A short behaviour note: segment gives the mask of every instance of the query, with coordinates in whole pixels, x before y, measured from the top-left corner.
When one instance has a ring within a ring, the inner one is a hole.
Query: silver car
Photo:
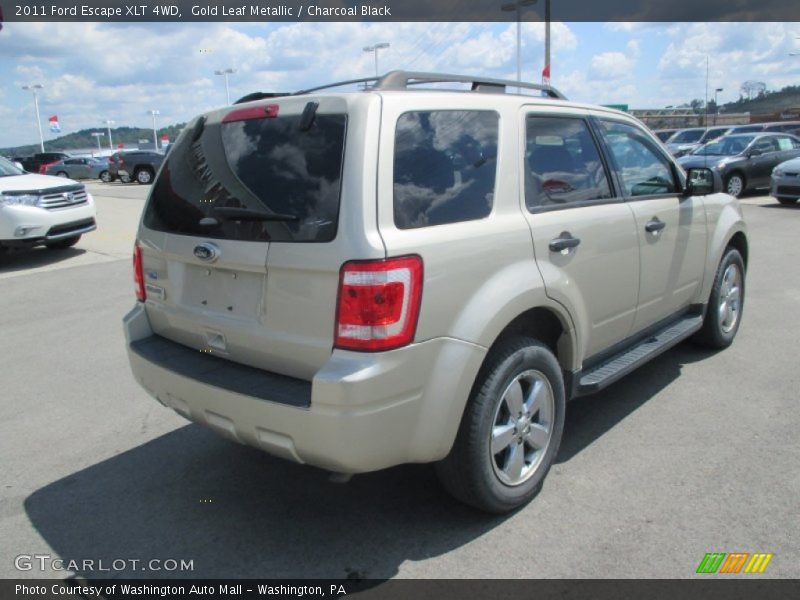
[[[772,171],[771,178],[770,194],[774,197],[782,204],[790,205],[795,204],[800,197],[800,158],[796,158],[778,164]]]
[[[569,102],[553,88],[500,80],[441,74],[391,72],[355,92],[336,91],[342,84],[216,109],[188,123],[156,176],[139,228],[134,253],[135,306],[123,321],[134,378],[160,403],[228,438],[293,461],[348,475],[409,463],[435,463],[443,485],[461,501],[490,512],[506,512],[527,502],[537,494],[559,450],[568,400],[603,388],[688,337],[718,350],[732,343],[742,318],[748,248],[745,224],[737,200],[721,192],[720,176],[707,168],[683,170],[642,123],[621,111]],[[454,83],[471,91],[421,88],[417,83]],[[508,92],[532,87],[537,95]]]
[[[106,182],[110,181],[107,159],[83,157],[84,158],[68,158],[47,166],[45,170],[45,175],[52,175],[76,180],[85,179],[100,179]]]

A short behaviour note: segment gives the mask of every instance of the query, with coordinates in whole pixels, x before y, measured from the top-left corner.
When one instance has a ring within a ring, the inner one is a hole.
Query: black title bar
[[[357,21],[366,22],[509,22],[517,20],[517,11],[501,9],[501,5],[509,3],[499,0],[326,0],[13,0],[0,0],[3,20],[10,22],[199,22],[221,21],[242,22],[325,22]],[[800,2],[794,0],[653,0],[552,0],[550,20],[560,22],[729,22],[752,21],[773,22],[800,21]],[[542,21],[547,0],[539,0],[536,4],[519,8],[519,18],[524,21]]]

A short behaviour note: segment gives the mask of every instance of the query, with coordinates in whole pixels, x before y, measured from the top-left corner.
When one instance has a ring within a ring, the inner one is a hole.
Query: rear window
[[[309,126],[301,127],[301,114],[233,121],[219,125],[205,125],[202,120],[194,121],[179,138],[167,158],[153,189],[143,222],[148,228],[175,234],[246,241],[328,242],[336,236],[346,125],[346,114],[317,114]]]

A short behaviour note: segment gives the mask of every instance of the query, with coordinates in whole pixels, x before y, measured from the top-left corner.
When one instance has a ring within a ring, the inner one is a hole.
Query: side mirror
[[[687,171],[687,179],[685,193],[688,196],[695,196],[708,195],[722,191],[722,183],[719,174],[708,168],[701,168],[689,168]]]

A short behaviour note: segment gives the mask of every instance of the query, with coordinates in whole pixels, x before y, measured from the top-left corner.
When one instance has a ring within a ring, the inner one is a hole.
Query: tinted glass
[[[394,222],[399,229],[409,229],[479,219],[485,217],[491,212],[495,185],[499,116],[493,111],[428,111],[404,113],[398,120],[396,130],[394,165]]]
[[[670,164],[666,158],[658,152],[651,140],[638,128],[630,125],[616,122],[602,121],[608,144],[617,165],[626,195],[633,196],[673,193],[677,190]]]
[[[735,135],[722,137],[718,140],[711,142],[696,150],[694,154],[698,155],[717,156],[730,156],[737,155],[743,152],[756,136],[751,135]]]
[[[585,121],[577,118],[527,117],[526,132],[526,179],[525,184],[526,204],[529,209],[545,206],[559,205],[612,197],[606,173],[594,140]]]
[[[756,140],[753,145],[753,149],[757,150],[764,154],[778,151],[779,149],[777,141],[775,137],[764,137]]]
[[[0,177],[21,175],[25,172],[19,169],[10,161],[0,156]]]
[[[728,129],[709,129],[701,138],[700,142],[703,143],[716,139],[723,135]]]
[[[332,240],[336,236],[346,123],[345,114],[317,114],[308,129],[300,130],[300,115],[234,121],[220,125],[190,125],[185,135],[181,135],[166,160],[153,189],[144,220],[146,227],[178,234],[247,241],[270,241],[323,242]],[[217,210],[218,207],[244,209],[250,213],[248,218]],[[261,214],[280,215],[279,220],[266,221],[250,218]]]

